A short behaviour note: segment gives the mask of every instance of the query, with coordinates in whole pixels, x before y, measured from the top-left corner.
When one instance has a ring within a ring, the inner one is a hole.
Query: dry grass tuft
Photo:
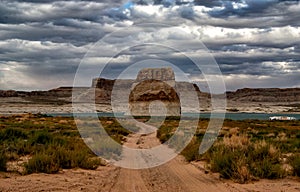
[[[230,137],[224,137],[222,143],[223,144],[227,147],[232,148],[240,148],[247,147],[250,143],[250,142],[249,138],[245,135],[237,136],[238,135],[234,135]]]
[[[229,135],[231,136],[234,135],[238,135],[239,131],[239,128],[237,127],[233,128],[232,127],[229,131]]]

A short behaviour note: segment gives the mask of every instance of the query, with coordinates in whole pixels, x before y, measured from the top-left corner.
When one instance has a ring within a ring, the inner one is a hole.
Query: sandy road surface
[[[0,179],[0,191],[30,191],[34,192],[43,191],[89,191],[112,192],[163,192],[167,191],[174,192],[212,192],[216,191],[221,192],[264,192],[268,191],[273,192],[300,192],[300,181],[296,179],[275,180],[275,181],[264,180],[250,184],[246,184],[242,185],[234,183],[230,181],[223,181],[219,179],[214,175],[210,174],[206,174],[195,166],[186,162],[182,156],[178,156],[166,164],[151,169],[135,170],[120,168],[110,165],[103,167],[99,167],[96,171],[76,169],[78,170],[64,170],[57,174],[52,175],[44,174],[34,174],[25,176],[21,176],[10,174],[2,175]],[[125,145],[132,148],[149,148],[160,144],[156,137],[156,133],[155,132],[145,135],[134,134],[129,136]],[[139,126],[144,126],[140,124]]]
[[[121,169],[120,174],[116,182],[116,184],[112,189],[112,191],[126,191],[130,192],[135,191],[139,192],[146,191],[183,191],[187,192],[210,191],[239,191],[215,179],[210,176],[200,172],[196,167],[184,161],[184,157],[179,156],[172,160],[168,163],[158,167],[148,169],[136,170]],[[141,123],[135,124],[140,127],[142,132],[146,132],[145,128],[153,132],[146,135],[140,135],[136,134],[129,137],[125,145],[132,148],[150,148],[161,144],[156,137],[156,128]],[[124,188],[124,186],[128,186],[128,188]]]

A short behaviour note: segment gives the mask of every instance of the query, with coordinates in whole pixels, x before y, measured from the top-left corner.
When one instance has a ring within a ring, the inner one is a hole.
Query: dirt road
[[[216,175],[210,174],[205,174],[204,171],[191,164],[186,162],[182,156],[178,156],[166,164],[150,169],[135,170],[120,168],[110,165],[103,167],[99,167],[96,171],[84,170],[64,170],[57,174],[52,175],[44,174],[35,174],[24,176],[9,174],[2,175],[0,179],[0,191],[6,192],[11,191],[30,191],[34,192],[43,191],[88,191],[111,192],[198,192],[212,192],[216,191],[221,192],[264,192],[268,191],[277,192],[287,191],[292,192],[300,192],[300,184],[299,180],[293,179],[278,180],[273,181],[265,180],[250,184],[241,185],[228,181],[220,180]],[[129,136],[125,145],[132,148],[149,148],[160,144],[156,137],[156,133],[146,134],[141,135],[137,134]]]

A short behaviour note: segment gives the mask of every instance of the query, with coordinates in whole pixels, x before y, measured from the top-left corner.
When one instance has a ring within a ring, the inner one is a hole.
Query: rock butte
[[[129,98],[129,106],[130,114],[134,116],[180,116],[181,110],[180,100],[178,95],[175,89],[175,76],[174,71],[170,68],[146,68],[148,69],[143,69],[139,72],[135,82],[134,82],[132,86],[131,91]],[[159,101],[161,102],[154,102]]]

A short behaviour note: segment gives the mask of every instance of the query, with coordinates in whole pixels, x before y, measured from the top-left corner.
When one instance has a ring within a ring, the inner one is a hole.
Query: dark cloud
[[[222,6],[222,1],[220,0],[194,0],[194,4],[196,5],[200,5],[208,7],[218,7]]]
[[[196,75],[198,71],[193,63],[184,54],[192,53],[197,56],[202,56],[198,49],[196,40],[202,40],[218,62],[230,89],[241,87],[232,78],[240,78],[243,83],[252,78],[257,78],[257,86],[287,86],[289,81],[294,81],[289,85],[296,86],[299,81],[300,55],[300,35],[299,31],[300,23],[300,8],[299,1],[294,0],[234,0],[230,1],[212,0],[135,0],[131,1],[121,0],[72,0],[68,1],[54,0],[1,0],[0,5],[0,76],[1,88],[18,89],[38,89],[44,88],[38,83],[42,83],[45,89],[72,82],[76,69],[87,51],[99,40],[112,32],[123,29],[123,34],[116,35],[106,40],[101,51],[102,57],[107,57],[92,62],[86,67],[91,71],[97,69],[106,59],[113,58],[111,65],[105,68],[108,77],[115,77],[130,64],[147,59],[159,59],[169,62],[182,69],[190,76]],[[183,48],[183,55],[177,54],[167,49],[159,48],[150,48],[146,46],[136,46],[112,56],[111,53],[116,49],[120,49],[133,42],[137,44],[148,41],[170,46],[178,43]],[[159,21],[170,26],[144,27],[132,27],[140,23],[157,23]],[[176,30],[172,29],[173,26],[178,26],[184,29],[190,36],[183,35]],[[19,81],[17,77],[23,77],[24,81]],[[45,76],[49,77],[50,81],[45,80]]]
[[[299,0],[264,0],[266,1],[258,0],[247,0],[243,1],[239,0],[234,0],[230,1],[216,1],[220,4],[219,5],[215,4],[213,7],[218,6],[223,8],[220,11],[219,9],[213,10],[209,12],[211,16],[216,17],[225,17],[234,16],[245,17],[250,16],[261,17],[265,15],[267,16],[271,14],[278,15],[278,12],[284,12],[284,10],[290,6],[297,5],[299,2]]]
[[[182,18],[193,20],[195,16],[195,13],[192,6],[184,6],[179,9],[180,15]]]
[[[0,23],[11,23],[15,24],[31,22],[45,22],[43,23],[54,21],[58,19],[65,18],[71,18],[92,21],[96,21],[101,20],[101,14],[108,6],[103,3],[88,1],[83,2],[79,1],[56,1],[49,3],[20,3],[12,1],[5,1],[0,4],[1,15],[0,16]]]

